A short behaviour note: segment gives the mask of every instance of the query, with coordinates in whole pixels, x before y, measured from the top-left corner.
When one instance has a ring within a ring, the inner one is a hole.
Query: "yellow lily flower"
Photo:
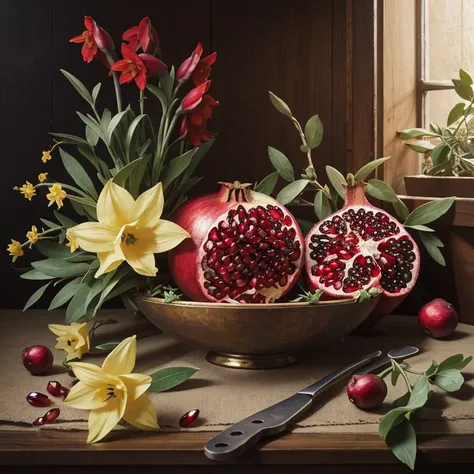
[[[122,418],[133,426],[145,430],[153,430],[159,428],[157,421],[157,412],[146,392],[150,385],[152,380],[150,376],[131,373],[135,365],[136,357],[136,336],[132,336],[121,342],[106,358],[101,368],[92,364],[77,362],[69,363],[79,381],[70,391],[64,402],[75,408],[90,410],[88,423],[89,433],[87,443],[93,443],[99,441],[109,433]]]
[[[160,219],[164,205],[163,191],[161,183],[146,191],[135,200],[128,191],[109,180],[102,191],[97,202],[97,212],[98,222],[85,222],[69,229],[67,233],[76,240],[78,246],[87,252],[96,252],[100,261],[100,266],[95,275],[96,278],[117,268],[125,260],[137,273],[147,276],[155,276],[157,271],[154,254],[165,252],[177,246],[186,238],[191,237],[184,229],[172,222]]]
[[[12,262],[15,262],[17,258],[23,256],[24,252],[22,248],[21,243],[13,239],[11,239],[11,244],[8,245],[7,250],[8,251],[10,256],[12,256]]]
[[[81,359],[83,354],[89,352],[90,348],[89,329],[87,323],[79,323],[73,322],[70,326],[66,325],[50,324],[47,327],[57,336],[57,343],[55,348],[64,350],[67,354],[66,360],[68,361],[77,358]]]
[[[49,201],[48,207],[49,207],[54,203],[56,203],[59,210],[63,205],[63,200],[66,199],[67,195],[65,191],[63,190],[61,185],[57,183],[55,183],[50,187],[48,188],[50,192],[46,195],[46,197],[50,202]]]
[[[23,194],[25,198],[31,201],[34,196],[36,195],[36,191],[33,185],[33,184],[28,181],[25,181],[27,182],[20,187],[19,188],[16,186],[12,189],[17,190],[21,193],[22,194]]]
[[[29,241],[30,241],[30,245],[29,248],[31,249],[33,244],[35,244],[38,240],[38,234],[37,227],[33,225],[31,228],[31,230],[27,232],[26,236]]]

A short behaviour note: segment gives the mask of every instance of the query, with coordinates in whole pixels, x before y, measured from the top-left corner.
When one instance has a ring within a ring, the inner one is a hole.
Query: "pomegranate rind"
[[[265,295],[261,302],[271,302],[286,294],[294,285],[298,279],[302,269],[304,258],[304,239],[296,220],[289,211],[272,198],[263,194],[248,190],[246,191],[247,201],[228,200],[225,190],[220,192],[198,198],[185,204],[172,219],[175,222],[189,232],[192,237],[168,254],[170,272],[176,284],[185,295],[195,301],[205,301],[235,303],[242,302],[242,297],[233,298],[228,295],[222,298],[216,298],[209,294],[204,286],[205,280],[202,264],[205,253],[203,246],[208,240],[210,231],[226,218],[231,210],[236,210],[240,206],[247,210],[261,206],[276,206],[283,214],[282,220],[286,218],[287,228],[294,229],[294,241],[299,243],[300,254],[297,260],[293,262],[295,269],[293,273],[287,277],[287,284],[281,287],[278,283],[270,289],[260,289],[259,294]],[[254,293],[250,290],[245,290],[244,295],[250,295]]]

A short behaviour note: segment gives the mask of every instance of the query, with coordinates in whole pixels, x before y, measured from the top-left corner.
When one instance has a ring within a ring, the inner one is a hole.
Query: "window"
[[[474,0],[419,0],[419,50],[418,54],[419,60],[418,71],[419,75],[418,104],[418,111],[422,127],[428,127],[430,122],[446,125],[446,120],[449,112],[455,104],[461,101],[454,91],[451,79],[458,77],[460,67],[474,74]]]

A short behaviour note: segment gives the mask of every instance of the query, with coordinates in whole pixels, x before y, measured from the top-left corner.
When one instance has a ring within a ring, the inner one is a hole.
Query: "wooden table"
[[[375,435],[361,434],[288,434],[260,444],[258,448],[233,461],[224,464],[211,461],[203,454],[203,445],[217,433],[158,433],[116,432],[111,435],[110,441],[91,445],[85,444],[86,432],[63,432],[56,430],[44,430],[40,432],[12,431],[0,431],[0,466],[9,466],[7,473],[23,472],[48,473],[101,473],[150,472],[150,468],[157,467],[164,473],[220,473],[233,474],[238,472],[279,474],[285,472],[312,473],[353,473],[355,469],[366,474],[376,473],[380,474],[407,473],[409,469],[397,461],[380,438]],[[457,465],[452,467],[460,472],[468,472],[474,464],[474,435],[421,435],[416,472],[435,473],[433,464]]]

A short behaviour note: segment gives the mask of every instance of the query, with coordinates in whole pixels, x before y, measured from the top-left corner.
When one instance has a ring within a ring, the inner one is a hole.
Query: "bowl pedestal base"
[[[303,355],[300,353],[290,353],[266,355],[234,354],[210,351],[206,356],[206,360],[211,363],[218,366],[230,368],[254,370],[271,369],[287,367],[297,363],[303,359]]]

